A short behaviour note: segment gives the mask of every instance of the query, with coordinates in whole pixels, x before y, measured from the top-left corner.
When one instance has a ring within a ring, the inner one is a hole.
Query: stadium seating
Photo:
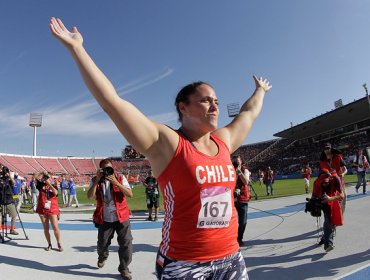
[[[30,165],[38,172],[42,171],[45,169],[34,159],[36,158],[31,157],[27,157],[25,156],[23,157],[26,162]]]
[[[63,166],[64,170],[66,170],[67,173],[71,175],[78,175],[78,173],[77,171],[68,158],[59,158],[58,160],[61,165]]]
[[[11,167],[12,165],[15,169],[15,171],[16,171],[22,176],[24,176],[28,174],[36,173],[38,171],[25,161],[23,157],[15,156],[9,156],[3,155],[2,157],[1,155],[3,165]]]
[[[46,170],[54,174],[66,174],[67,172],[58,161],[57,158],[47,158],[43,157],[42,159],[41,157],[39,158],[35,157],[34,159]]]
[[[82,175],[91,174],[95,174],[97,170],[95,166],[94,159],[90,158],[70,158],[71,163],[73,164],[78,173],[78,174]]]

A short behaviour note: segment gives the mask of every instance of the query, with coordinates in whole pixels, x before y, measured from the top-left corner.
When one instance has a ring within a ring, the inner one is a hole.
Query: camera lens
[[[103,167],[103,172],[104,176],[106,176],[113,175],[114,173],[114,169],[111,167],[105,167],[104,169]]]

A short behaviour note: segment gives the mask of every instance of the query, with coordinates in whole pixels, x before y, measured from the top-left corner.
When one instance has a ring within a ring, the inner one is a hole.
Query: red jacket
[[[130,212],[128,206],[125,195],[122,192],[118,187],[112,184],[111,185],[112,196],[116,207],[118,220],[121,223],[129,219]],[[103,198],[103,183],[99,183],[96,192],[96,197],[97,203],[95,211],[93,215],[93,221],[98,224],[104,224],[103,213],[103,207],[104,203]],[[120,176],[116,176],[117,179],[120,184],[122,184],[122,177]]]
[[[246,203],[250,201],[251,196],[249,192],[249,188],[247,184],[244,184],[240,177],[238,175],[237,179],[236,188],[239,188],[241,191],[240,195],[237,197],[237,201]],[[242,166],[241,171],[243,174],[244,175],[245,168],[243,167]],[[248,178],[247,178],[248,180],[250,179]]]
[[[327,160],[320,160],[320,170],[327,169],[331,172],[334,169],[340,177],[341,173],[342,175],[342,171],[341,167],[344,165],[343,160],[341,154],[334,154],[332,157],[332,158],[331,162]]]

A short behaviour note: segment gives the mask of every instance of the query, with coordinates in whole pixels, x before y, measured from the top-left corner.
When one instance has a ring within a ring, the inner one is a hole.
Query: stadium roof
[[[282,131],[275,133],[274,136],[279,137],[298,140],[304,139],[318,135],[335,129],[344,127],[362,121],[370,119],[370,107],[368,97],[365,97],[345,105],[307,121]]]

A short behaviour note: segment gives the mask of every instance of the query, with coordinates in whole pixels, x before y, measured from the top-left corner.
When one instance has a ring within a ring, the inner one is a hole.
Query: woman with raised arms
[[[196,82],[188,85],[181,89],[176,98],[175,103],[181,125],[179,129],[175,130],[150,120],[132,104],[122,99],[108,79],[96,65],[83,46],[83,38],[75,26],[69,31],[60,19],[52,18],[50,22],[50,28],[53,35],[68,49],[76,63],[83,79],[90,91],[104,111],[108,114],[121,133],[135,149],[146,156],[150,163],[154,174],[164,195],[165,215],[162,231],[162,239],[156,259],[156,270],[158,279],[248,279],[246,268],[237,240],[238,224],[233,195],[236,181],[236,175],[229,156],[242,144],[261,110],[265,94],[272,87],[266,79],[254,77],[256,88],[253,94],[242,106],[239,114],[225,127],[217,128],[219,113],[218,101],[216,93],[212,86],[203,82]]]

